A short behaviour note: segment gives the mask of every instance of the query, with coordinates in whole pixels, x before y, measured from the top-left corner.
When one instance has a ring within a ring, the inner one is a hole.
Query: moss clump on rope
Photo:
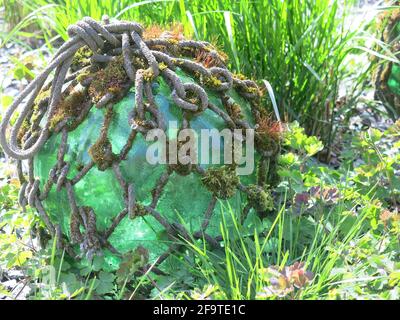
[[[83,46],[82,48],[78,49],[73,58],[71,65],[71,70],[73,71],[77,71],[90,64],[90,59],[93,54],[93,53],[88,46]]]
[[[127,87],[128,80],[129,80],[125,70],[123,66],[123,58],[120,54],[119,56],[113,58],[104,69],[101,69],[94,74],[93,77],[94,78],[89,87],[88,92],[94,103],[99,102],[107,93],[112,94],[115,96],[120,96]]]
[[[278,153],[280,149],[280,143],[282,139],[283,135],[283,130],[282,125],[278,122],[273,120],[271,115],[266,113],[264,110],[258,118],[256,129],[256,146],[259,150],[271,155],[274,155]]]
[[[255,185],[251,185],[247,186],[247,194],[249,203],[250,203],[255,210],[259,212],[263,212],[273,210],[274,207],[273,198],[270,192],[266,187],[262,188],[261,186]]]
[[[146,62],[140,57],[135,56],[132,60],[132,64],[138,69],[146,69],[147,67]]]
[[[236,193],[236,189],[239,183],[239,178],[236,174],[234,168],[230,166],[223,166],[218,168],[210,168],[206,170],[205,174],[202,178],[202,181],[206,188],[211,192],[217,197],[221,199],[227,199],[231,197]]]
[[[136,218],[137,217],[142,217],[147,215],[148,214],[147,210],[146,210],[144,205],[140,203],[136,203],[133,211],[132,212],[133,214],[129,217],[132,219]]]
[[[225,107],[228,114],[232,119],[237,120],[242,119],[243,117],[242,109],[238,103],[233,103],[231,104],[226,104],[226,106]]]
[[[84,88],[84,90],[77,90],[64,94],[63,97],[56,107],[56,108],[50,120],[50,130],[54,130],[59,123],[65,120],[68,120],[67,125],[71,129],[75,127],[74,122],[80,115],[82,111],[82,107],[84,104],[89,102],[87,92]]]
[[[201,102],[200,101],[199,97],[195,92],[188,90],[186,94],[186,97],[187,101],[191,102],[192,104],[197,105]]]
[[[79,83],[83,85],[85,81],[86,80],[91,77],[93,77],[93,73],[90,72],[90,70],[84,70],[86,71],[82,71],[78,74],[80,75],[77,75],[76,79]]]
[[[205,85],[211,88],[219,88],[221,86],[222,82],[221,80],[214,76],[209,76],[211,77],[202,77],[200,81]]]
[[[41,102],[49,98],[50,96],[51,90],[49,89],[45,90],[41,90],[38,95],[35,99],[35,104],[37,105]]]
[[[163,62],[162,62],[158,64],[159,70],[162,71],[168,68],[168,66]]]
[[[95,144],[90,147],[88,152],[93,161],[97,166],[100,171],[103,171],[112,166],[113,163],[115,159],[115,155],[112,152],[112,147],[110,141],[107,137],[101,137],[101,138],[97,140]]]
[[[93,161],[97,166],[100,171],[104,171],[108,168],[112,166],[113,162],[115,161],[117,157],[112,151],[112,146],[110,141],[108,137],[108,131],[113,115],[113,111],[112,107],[109,107],[106,113],[104,123],[102,127],[100,136],[98,140],[90,147],[88,152]]]
[[[17,140],[17,141],[20,146],[25,135],[28,131],[29,130],[31,125],[29,121],[26,118],[23,122],[23,123],[19,132],[18,131]]]

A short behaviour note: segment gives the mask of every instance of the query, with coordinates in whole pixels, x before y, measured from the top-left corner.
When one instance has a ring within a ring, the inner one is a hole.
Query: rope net
[[[272,208],[272,199],[268,189],[274,182],[274,165],[280,149],[279,144],[281,129],[280,124],[272,120],[262,101],[264,90],[253,81],[232,73],[227,68],[225,55],[206,42],[181,39],[165,33],[156,38],[144,39],[142,26],[133,22],[116,21],[111,23],[106,16],[101,23],[87,17],[67,29],[70,39],[61,46],[44,71],[23,90],[7,111],[0,126],[0,142],[5,153],[16,160],[21,187],[19,194],[19,203],[24,208],[28,205],[35,208],[52,236],[56,237],[58,249],[63,249],[77,259],[83,256],[90,258],[106,249],[119,258],[123,255],[111,244],[110,237],[124,218],[139,219],[151,216],[162,226],[171,242],[165,252],[157,257],[151,271],[162,273],[158,266],[172,253],[183,247],[182,240],[191,241],[203,240],[212,248],[219,248],[222,237],[207,231],[218,201],[229,199],[237,191],[245,195],[247,201],[242,209],[241,218],[243,222],[252,208],[259,213],[264,213]],[[235,173],[235,164],[205,169],[195,163],[167,165],[165,171],[160,175],[151,191],[151,201],[147,205],[137,200],[134,183],[127,180],[121,170],[121,164],[126,160],[138,137],[155,128],[167,130],[166,117],[157,104],[152,85],[159,80],[165,82],[170,90],[170,98],[181,111],[180,129],[190,128],[192,119],[199,117],[207,111],[219,117],[228,129],[255,129],[255,146],[259,157],[255,184],[244,184]],[[190,230],[177,221],[172,221],[159,211],[157,207],[168,182],[174,174],[185,176],[192,174],[198,175],[211,196],[198,230]],[[96,213],[92,207],[77,204],[76,186],[93,169],[112,172],[122,191],[124,207],[122,211],[114,214],[111,223],[104,230],[99,230]],[[70,176],[73,163],[67,161],[66,155],[69,149],[69,137],[88,117],[93,108],[102,109],[105,115],[98,139],[89,148],[90,161],[80,167],[74,176]],[[130,131],[119,153],[113,153],[109,132],[116,104],[130,93],[134,91],[134,105],[129,112],[128,120]],[[44,208],[50,192],[66,192],[70,211],[68,233]],[[59,137],[58,149],[55,163],[48,172],[46,181],[42,181],[35,176],[34,164],[47,142],[55,136]],[[250,107],[251,120],[245,116],[245,108],[229,95],[233,89]],[[182,74],[190,74],[196,81],[190,83],[182,81]],[[222,108],[211,101],[209,92],[219,99]],[[22,161],[27,161],[27,175],[23,170]],[[146,249],[142,247],[138,250],[147,257]],[[142,267],[143,273],[150,267],[149,263]]]

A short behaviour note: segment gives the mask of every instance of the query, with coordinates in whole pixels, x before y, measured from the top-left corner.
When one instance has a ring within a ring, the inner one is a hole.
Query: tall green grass
[[[336,216],[332,211],[318,221],[312,221],[312,227],[309,231],[313,235],[306,240],[300,232],[305,232],[304,219],[286,214],[284,204],[271,221],[271,225],[264,232],[259,234],[255,228],[253,235],[240,224],[235,210],[229,208],[221,215],[225,218],[221,224],[221,231],[224,242],[224,247],[222,253],[211,252],[202,246],[197,246],[196,242],[188,243],[188,248],[196,255],[196,265],[187,265],[188,270],[192,268],[193,274],[201,273],[207,283],[222,290],[228,299],[240,300],[245,299],[255,299],[256,295],[263,290],[265,283],[262,276],[266,268],[274,265],[282,268],[297,261],[305,262],[305,268],[312,271],[316,276],[312,283],[303,290],[298,291],[292,298],[297,299],[320,299],[328,294],[329,290],[338,279],[332,271],[338,264],[338,260],[344,252],[350,242],[356,240],[360,235],[362,230],[361,226],[368,215],[368,210],[362,211],[356,222],[344,233],[342,232],[347,221],[347,216]],[[233,222],[234,228],[227,226]]]

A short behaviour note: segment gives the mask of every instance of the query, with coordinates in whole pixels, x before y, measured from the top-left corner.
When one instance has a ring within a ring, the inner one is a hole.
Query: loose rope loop
[[[120,47],[121,42],[118,38],[122,33],[129,32],[135,35],[137,41],[141,40],[143,29],[141,25],[131,22],[117,22],[112,24],[102,25],[90,17],[86,17],[82,20],[68,28],[68,34],[71,38],[59,48],[51,62],[43,72],[24,89],[7,110],[0,125],[0,143],[5,153],[11,157],[20,160],[28,159],[37,154],[49,137],[49,116],[43,128],[42,128],[35,142],[28,148],[24,149],[19,147],[17,141],[17,136],[25,119],[29,113],[33,109],[34,101],[43,87],[51,72],[56,71],[51,85],[51,93],[49,106],[47,114],[52,115],[55,107],[61,98],[62,88],[65,81],[67,73],[71,65],[73,57],[78,50],[86,45],[95,53],[100,49],[104,48],[105,43],[109,44],[114,48]],[[7,128],[15,112],[25,98],[28,98],[11,130],[9,142],[7,138]],[[141,47],[145,46],[141,41]]]

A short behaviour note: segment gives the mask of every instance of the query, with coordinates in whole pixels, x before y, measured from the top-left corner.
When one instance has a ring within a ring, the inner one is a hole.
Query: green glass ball
[[[198,231],[213,194],[205,187],[200,175],[195,173],[184,175],[173,172],[170,177],[156,208],[159,213],[169,221],[181,223],[191,232]],[[78,206],[89,206],[94,210],[97,220],[97,229],[101,232],[109,227],[114,217],[125,208],[124,193],[111,168],[102,171],[94,166],[77,184],[73,186]],[[121,253],[132,251],[140,245],[149,251],[151,262],[164,252],[172,242],[165,234],[164,228],[151,214],[131,219],[127,216],[123,219],[109,238],[110,243]],[[136,202],[148,206],[152,200],[152,191],[161,175],[167,170],[167,165],[150,165],[146,159],[146,151],[151,142],[147,142],[140,132],[136,137],[126,159],[120,163],[121,172],[127,183],[134,183]],[[64,160],[70,164],[68,179],[74,178],[81,168],[92,160],[88,150],[99,137],[106,110],[93,107],[86,118],[75,130],[68,132],[68,147]],[[108,133],[113,153],[118,154],[124,146],[131,131],[131,126],[128,121],[130,113],[135,106],[135,92],[133,86],[123,99],[114,104],[112,121]],[[62,233],[70,238],[70,221],[71,211],[65,187],[59,192],[53,187],[43,204],[53,222],[61,225]],[[159,76],[152,84],[152,89],[156,103],[168,126],[168,121],[182,122],[182,110],[172,102],[170,86]],[[42,189],[51,169],[57,161],[57,154],[61,139],[61,134],[53,134],[41,150],[34,160],[34,173],[40,180]],[[228,214],[227,208],[228,204],[233,208],[240,207],[242,194],[236,190],[228,199],[218,201],[207,231],[211,235],[215,236],[219,234],[223,214]],[[227,127],[223,119],[211,110],[207,109],[200,114],[193,116],[189,126],[197,132],[203,129],[216,129],[221,130]],[[250,104],[232,88],[227,93],[241,108],[245,120],[254,125],[251,113]],[[104,248],[105,268],[116,269],[120,261],[119,257]],[[217,93],[206,89],[210,101],[219,108],[224,109]],[[181,69],[176,72],[184,83],[196,81]],[[240,177],[241,182],[252,183],[256,182],[255,171],[252,175]],[[209,165],[200,165],[207,169]]]

